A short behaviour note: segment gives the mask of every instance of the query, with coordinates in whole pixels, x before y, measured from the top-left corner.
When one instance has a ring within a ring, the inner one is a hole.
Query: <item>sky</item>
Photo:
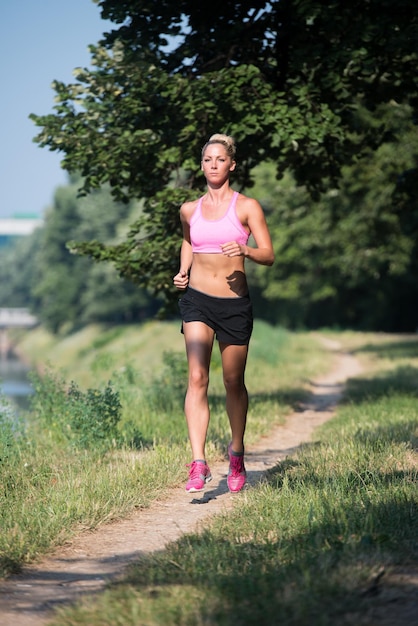
[[[110,30],[111,23],[101,19],[99,7],[90,0],[1,0],[0,5],[0,174],[0,218],[27,214],[41,216],[52,203],[56,188],[67,183],[67,173],[59,166],[63,155],[38,146],[32,141],[39,129],[28,117],[30,113],[45,115],[53,112],[55,91],[50,87],[53,79],[68,83],[75,81],[72,74],[73,68],[89,66],[91,57],[87,45],[97,43],[103,32]]]

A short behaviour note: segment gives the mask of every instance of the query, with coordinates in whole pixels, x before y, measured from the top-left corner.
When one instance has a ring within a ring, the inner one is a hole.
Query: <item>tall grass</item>
[[[127,329],[129,342],[143,347],[143,355],[152,354],[147,338],[155,348],[152,358],[152,373],[133,364],[144,360],[140,357],[134,362],[132,352],[121,350],[127,339],[121,330],[107,331],[103,337],[87,330],[75,338],[77,349],[64,339],[65,349],[56,341],[44,355],[50,365],[36,378],[32,407],[22,422],[12,421],[10,411],[4,402],[0,404],[0,577],[18,571],[20,566],[67,539],[81,528],[93,528],[112,519],[126,515],[135,508],[148,506],[151,501],[185,478],[185,464],[190,460],[183,411],[183,400],[187,379],[184,350],[174,350],[179,332],[175,324],[176,342],[159,341],[162,327],[167,340],[175,326],[155,324],[138,329],[140,341],[134,340],[133,329]],[[264,325],[259,325],[248,367],[248,386],[252,397],[248,437],[253,439],[283,417],[295,401],[306,393],[305,379],[328,367],[329,357],[310,335],[295,335]],[[209,453],[214,457],[223,455],[228,436],[228,427],[225,413],[219,356],[215,352],[211,377],[212,420],[209,435]],[[83,360],[94,350],[96,385],[87,386]],[[74,374],[69,378],[50,357],[59,354],[67,355],[68,350],[77,361],[65,365]],[[111,355],[114,371],[109,379],[107,355]],[[94,336],[94,347],[89,350]]]
[[[96,625],[192,625],[241,626],[283,624],[287,626],[330,626],[350,624],[374,624],[373,611],[379,603],[379,582],[394,565],[415,563],[418,555],[418,510],[417,477],[418,414],[416,373],[418,362],[418,341],[404,350],[386,344],[384,357],[378,348],[379,338],[359,349],[374,365],[374,371],[366,377],[352,381],[336,418],[320,429],[318,443],[304,446],[298,455],[279,464],[270,473],[266,482],[241,494],[236,500],[233,512],[218,517],[201,534],[191,534],[172,544],[163,552],[141,560],[123,581],[113,586],[97,600],[86,601],[77,607],[61,611],[54,621],[55,626]],[[407,351],[409,366],[405,369],[403,361]]]
[[[86,449],[58,444],[55,438],[41,440],[14,434],[4,454],[6,429],[3,422],[1,438],[3,451],[0,463],[0,571],[1,577],[18,570],[23,563],[31,561],[55,545],[62,543],[80,529],[92,529],[109,520],[121,518],[137,507],[146,507],[168,487],[177,484],[181,474],[180,458],[186,461],[185,451],[180,448],[160,447],[149,451],[145,458],[139,451],[117,450],[103,454],[102,449]]]

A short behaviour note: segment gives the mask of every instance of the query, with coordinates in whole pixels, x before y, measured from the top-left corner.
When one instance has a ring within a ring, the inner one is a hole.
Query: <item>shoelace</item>
[[[231,457],[230,464],[232,475],[240,475],[244,470],[244,466],[243,457]]]
[[[199,465],[196,461],[191,462],[193,463],[187,464],[187,467],[191,467],[189,477],[190,479],[199,478],[201,473],[201,471]]]

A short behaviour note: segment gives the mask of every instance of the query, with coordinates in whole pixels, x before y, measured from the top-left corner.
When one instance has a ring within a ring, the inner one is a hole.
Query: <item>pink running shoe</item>
[[[186,492],[198,492],[203,490],[206,483],[212,480],[212,476],[208,465],[204,461],[196,460],[186,466],[190,468],[189,473],[189,477],[186,487]]]
[[[231,493],[235,493],[239,492],[243,488],[246,483],[246,472],[244,464],[244,453],[239,454],[232,451],[230,443],[228,449],[228,454],[230,463],[229,468],[227,479],[228,487]]]

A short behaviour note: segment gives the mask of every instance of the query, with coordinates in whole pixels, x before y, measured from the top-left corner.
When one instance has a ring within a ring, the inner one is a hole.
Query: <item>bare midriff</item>
[[[248,289],[246,277],[244,269],[244,256],[228,257],[221,254],[195,253],[193,259],[189,280],[189,286],[194,289],[215,297],[242,297],[248,295]]]

